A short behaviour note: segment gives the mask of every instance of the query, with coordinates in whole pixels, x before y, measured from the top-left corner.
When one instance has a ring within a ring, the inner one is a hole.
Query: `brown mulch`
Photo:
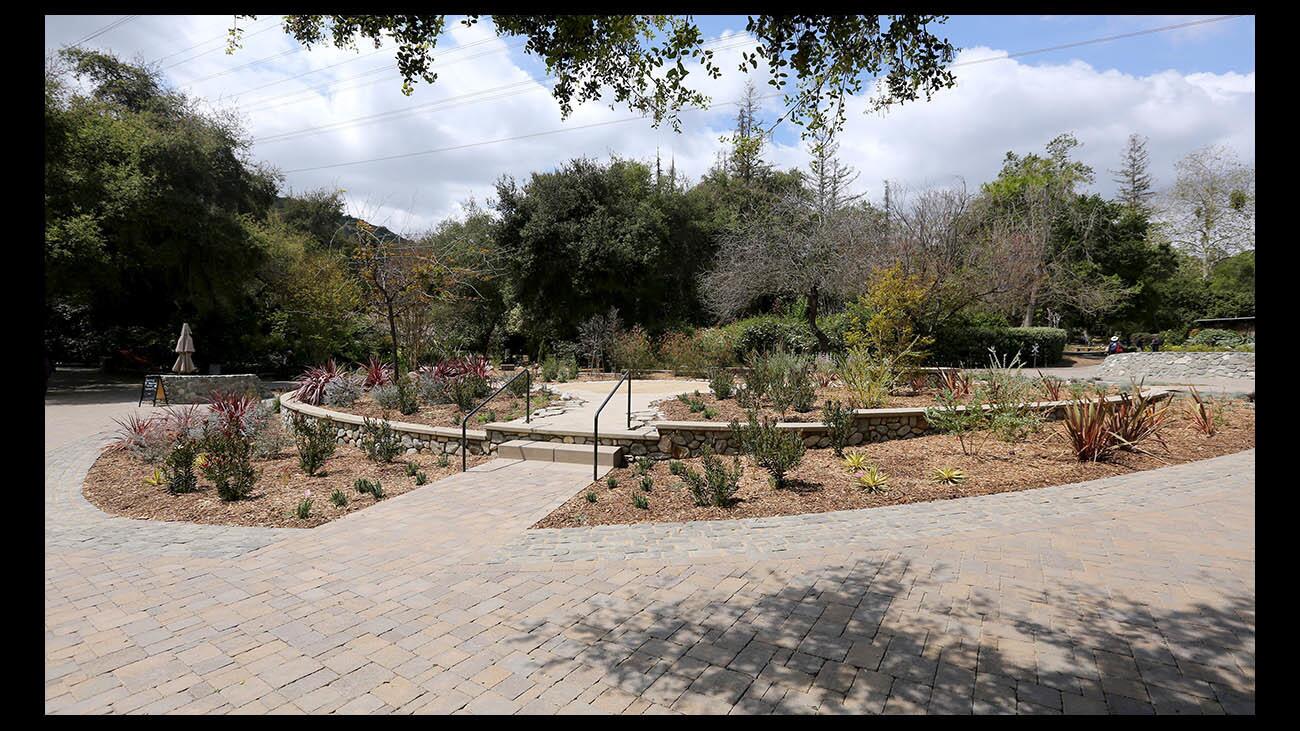
[[[307,477],[300,469],[292,442],[277,458],[253,461],[261,475],[250,498],[231,502],[221,501],[214,487],[200,475],[198,492],[172,496],[164,485],[152,486],[144,481],[153,473],[155,465],[145,463],[125,451],[106,450],[91,468],[83,485],[83,494],[93,504],[108,514],[137,519],[245,526],[311,528],[377,503],[373,496],[356,492],[353,482],[360,477],[380,481],[387,499],[416,489],[415,478],[406,476],[406,463],[415,463],[428,477],[425,487],[460,470],[460,457],[449,454],[447,466],[439,468],[437,454],[400,455],[394,462],[385,464],[370,461],[360,449],[341,444],[316,477]],[[313,502],[308,519],[297,519],[296,508],[309,489]],[[333,489],[342,490],[348,499],[347,505],[338,508],[329,500]],[[489,457],[470,455],[469,467],[485,462]],[[282,428],[277,421],[270,428]]]
[[[350,406],[324,406],[331,410],[366,417],[441,427],[459,427],[462,413],[456,404],[427,405],[422,403],[414,414],[402,414],[395,410],[385,410],[367,393]],[[506,421],[524,416],[526,401],[506,391],[494,398],[474,416],[468,428],[481,428],[484,424],[496,421]],[[558,397],[550,398],[535,392],[532,396],[532,409],[538,409],[560,401]]]
[[[1024,443],[1008,443],[980,434],[976,455],[964,455],[956,436],[936,435],[877,443],[847,450],[862,452],[890,478],[883,495],[864,492],[830,449],[807,451],[801,464],[787,478],[789,486],[778,491],[770,486],[767,473],[742,456],[744,474],[733,504],[726,508],[696,506],[681,479],[671,474],[667,461],[652,464],[653,486],[648,493],[640,491],[641,476],[634,466],[611,471],[618,487],[610,489],[603,480],[583,489],[532,527],[545,528],[779,516],[876,507],[1015,491],[1078,482],[1119,475],[1238,452],[1255,446],[1254,409],[1236,402],[1225,411],[1225,424],[1213,438],[1195,432],[1183,412],[1184,399],[1180,399],[1163,433],[1167,451],[1151,445],[1154,456],[1123,451],[1109,462],[1077,462],[1061,437],[1063,425],[1053,421]],[[932,480],[933,471],[939,468],[961,468],[968,480],[956,486],[940,485]],[[636,493],[648,498],[649,509],[636,508],[632,501]],[[683,461],[702,474],[699,457]],[[595,491],[597,503],[587,502],[586,492]]]

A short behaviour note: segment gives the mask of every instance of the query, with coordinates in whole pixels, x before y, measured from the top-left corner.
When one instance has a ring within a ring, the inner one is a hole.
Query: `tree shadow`
[[[684,713],[889,713],[1254,714],[1254,594],[1233,594],[1169,608],[1094,586],[1062,580],[1043,589],[986,573],[987,586],[958,580],[972,577],[970,566],[924,565],[896,555],[877,554],[851,564],[810,569],[793,562],[756,563],[741,571],[704,563],[664,568],[525,623],[523,636],[509,642],[544,674],[556,677],[584,670],[642,702]],[[561,708],[581,693],[580,682],[567,693],[556,693],[563,680],[540,699]]]

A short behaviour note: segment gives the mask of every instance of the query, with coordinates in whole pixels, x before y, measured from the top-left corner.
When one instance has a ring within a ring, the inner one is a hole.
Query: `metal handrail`
[[[618,382],[595,413],[593,428],[593,482],[598,478],[598,448],[599,444],[598,433],[599,415],[605,406],[626,380],[628,387],[627,416],[626,426],[630,431],[631,393],[631,369],[623,373]]]
[[[469,419],[521,376],[525,376],[527,385],[526,394],[526,404],[525,417],[526,423],[530,423],[531,415],[531,369],[525,368],[522,372],[515,375],[507,381],[480,404],[466,414],[462,420],[462,433],[460,447],[462,458],[462,472],[467,470],[467,426]]]

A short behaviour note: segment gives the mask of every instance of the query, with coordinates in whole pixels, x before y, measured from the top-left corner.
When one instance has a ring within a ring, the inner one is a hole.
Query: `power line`
[[[223,46],[218,46],[183,59],[161,69],[165,71],[175,68],[207,55],[223,50]],[[260,30],[242,37],[246,40],[276,28],[274,23]]]
[[[183,54],[214,42],[227,40],[229,36],[227,32],[222,35],[200,42],[189,47],[155,59],[151,64],[156,64],[179,55]],[[259,25],[261,25],[272,19],[264,19],[255,23],[244,30],[249,30]],[[267,28],[263,28],[261,32],[267,30]]]
[[[286,174],[344,167],[458,150],[544,136],[629,122],[644,119],[644,115],[637,116],[496,139],[440,148],[339,163],[288,170]],[[1243,16],[1237,15],[1194,21],[1082,41],[1045,48],[1022,51],[995,57],[962,62],[951,66],[961,66],[1000,60],[1005,60],[1062,49],[1138,36],[1220,21]],[[739,101],[715,103],[699,109],[685,110],[689,112],[710,110],[716,107],[740,103]],[[783,96],[783,92],[759,96],[760,100]]]
[[[499,143],[539,137],[636,121],[646,119],[643,115],[629,117],[526,134],[453,146],[340,163],[288,170],[285,174],[335,168],[418,156],[458,150]],[[740,104],[740,101],[719,102],[700,108],[683,110],[687,113],[705,111],[718,107]],[[756,97],[760,100],[782,96],[781,92]]]
[[[416,106],[382,112],[297,130],[260,137],[255,141],[259,144],[275,143],[332,131],[337,131],[367,124],[371,124],[411,115],[434,108],[461,106],[474,103],[497,100],[545,89],[545,84],[557,80],[552,75],[541,79],[531,77],[505,85],[445,98]],[[751,44],[753,40],[747,39],[740,42],[718,47],[712,50],[726,50]]]
[[[964,66],[1009,59],[1053,51],[1151,34],[1222,21],[1247,16],[1241,15],[1228,15],[1213,18],[1170,25],[1121,34],[1091,39],[1038,49],[1029,50],[951,64],[949,68]]]
[[[63,46],[63,48],[75,48],[96,38],[138,17],[137,15],[126,15],[106,25],[73,43]]]

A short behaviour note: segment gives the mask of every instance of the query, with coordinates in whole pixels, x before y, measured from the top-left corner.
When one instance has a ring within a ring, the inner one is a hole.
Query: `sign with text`
[[[163,380],[161,375],[147,375],[144,380],[142,387],[138,406],[142,405],[144,398],[149,397],[153,406],[157,406],[160,400],[164,405],[168,404]]]

